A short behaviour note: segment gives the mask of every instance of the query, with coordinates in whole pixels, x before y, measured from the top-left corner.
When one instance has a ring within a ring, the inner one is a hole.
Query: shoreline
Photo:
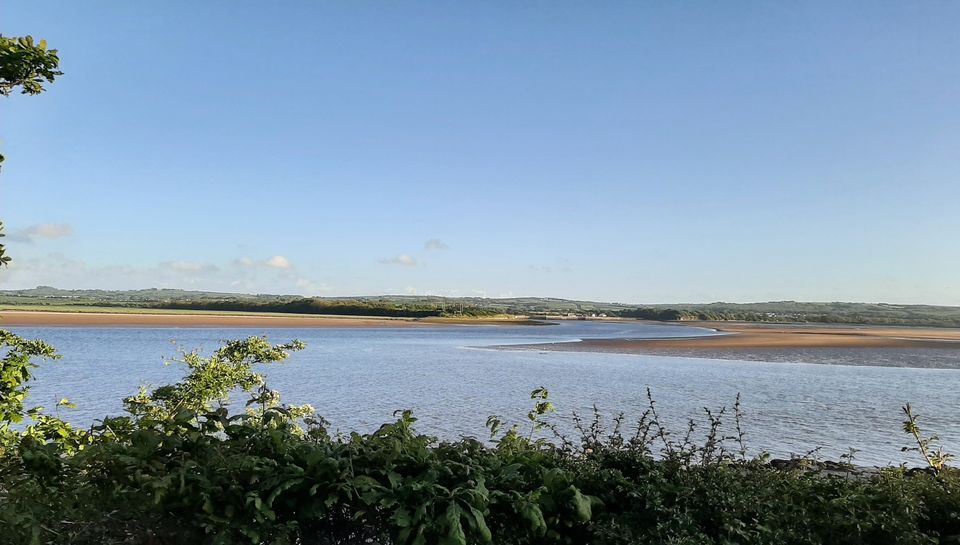
[[[496,348],[580,352],[599,352],[658,355],[677,350],[689,352],[693,357],[712,357],[711,352],[729,350],[756,351],[770,349],[851,348],[932,348],[960,350],[960,329],[933,328],[929,327],[814,324],[770,324],[711,322],[685,322],[681,325],[713,330],[719,334],[712,335],[657,338],[583,339],[577,342],[528,344],[501,346]]]
[[[357,316],[256,314],[149,312],[91,312],[4,310],[0,312],[0,327],[171,327],[308,328],[385,328],[464,325],[533,325],[534,321],[521,319],[412,318],[400,317],[375,317]]]
[[[580,352],[603,352],[633,354],[665,354],[679,349],[701,357],[711,357],[710,352],[728,350],[756,351],[769,349],[846,348],[923,348],[960,349],[960,329],[925,327],[825,324],[791,324],[736,322],[679,322],[675,323],[638,321],[653,324],[677,325],[710,330],[716,334],[650,338],[587,338],[577,341],[495,346],[488,348]],[[99,310],[71,311],[18,310],[0,310],[0,328],[8,326],[33,327],[205,327],[274,328],[379,328],[479,325],[550,325],[550,321],[541,321],[522,318],[423,318],[269,313],[264,314],[205,311],[182,312],[158,310],[141,312]]]

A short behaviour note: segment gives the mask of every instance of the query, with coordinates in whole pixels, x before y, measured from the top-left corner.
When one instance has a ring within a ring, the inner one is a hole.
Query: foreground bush
[[[227,343],[210,358],[184,353],[185,377],[177,383],[126,398],[127,415],[107,419],[82,432],[23,403],[34,357],[54,357],[51,347],[4,333],[0,343],[6,346],[0,376],[0,539],[4,543],[128,543],[135,544],[218,543],[543,544],[727,544],[852,543],[899,544],[960,542],[960,479],[952,470],[912,471],[897,467],[862,475],[849,466],[833,465],[828,472],[802,460],[777,469],[764,458],[747,458],[737,410],[735,433],[726,436],[720,414],[708,412],[703,438],[694,444],[693,427],[676,440],[659,422],[654,404],[627,434],[621,416],[607,431],[599,418],[576,424],[580,434],[574,441],[555,433],[551,441],[535,438],[554,429],[544,419],[553,409],[545,389],[535,390],[528,425],[504,430],[499,417],[488,420],[492,440],[445,442],[414,432],[415,419],[408,411],[370,435],[334,435],[309,406],[283,406],[252,366],[282,360],[301,343],[273,346],[260,337]],[[231,413],[223,402],[236,388],[248,392],[245,411]]]

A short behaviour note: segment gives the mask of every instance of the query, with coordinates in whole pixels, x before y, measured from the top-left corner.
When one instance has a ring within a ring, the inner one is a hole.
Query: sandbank
[[[692,352],[703,351],[705,357],[709,357],[708,352],[720,350],[831,348],[933,348],[960,349],[960,329],[919,327],[845,326],[794,324],[763,324],[708,322],[688,322],[683,325],[715,329],[719,335],[680,337],[676,338],[612,339],[585,339],[579,342],[553,343],[520,346],[519,348],[546,350],[603,352],[649,354],[679,349]]]

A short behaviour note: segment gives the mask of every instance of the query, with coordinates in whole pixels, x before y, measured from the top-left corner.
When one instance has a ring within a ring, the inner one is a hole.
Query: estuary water
[[[901,429],[901,404],[911,401],[924,429],[939,434],[949,451],[960,452],[960,369],[896,367],[898,357],[911,366],[924,354],[890,352],[882,354],[886,366],[869,366],[855,354],[837,348],[820,354],[824,363],[790,361],[789,352],[771,352],[767,361],[745,361],[674,356],[488,349],[483,347],[553,342],[572,342],[582,338],[627,338],[711,335],[714,331],[675,325],[572,321],[546,326],[440,326],[434,327],[277,329],[255,328],[18,327],[8,328],[28,338],[43,338],[58,348],[64,359],[41,363],[29,402],[53,407],[56,399],[68,396],[79,408],[61,411],[61,416],[81,426],[122,411],[121,398],[136,392],[139,385],[156,386],[177,380],[184,367],[164,364],[182,349],[210,353],[223,340],[263,334],[276,343],[300,338],[308,347],[283,363],[262,367],[271,388],[280,391],[286,403],[310,403],[339,430],[368,432],[393,418],[396,409],[412,409],[418,418],[417,430],[453,440],[462,436],[486,437],[486,417],[499,414],[507,422],[522,423],[531,405],[529,391],[539,386],[547,387],[558,410],[554,418],[561,429],[570,430],[572,411],[590,415],[594,404],[607,416],[623,411],[630,423],[647,408],[646,389],[651,389],[661,416],[679,436],[690,418],[699,419],[704,429],[703,408],[732,410],[736,394],[741,393],[747,444],[753,453],[766,450],[779,457],[805,453],[819,446],[822,457],[833,459],[855,447],[857,464],[918,464],[917,454],[899,450],[911,444]],[[959,361],[946,361],[942,367],[960,367]]]

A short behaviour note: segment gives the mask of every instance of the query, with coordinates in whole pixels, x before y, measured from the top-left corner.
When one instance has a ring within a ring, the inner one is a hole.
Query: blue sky
[[[43,96],[0,99],[0,133],[6,161],[0,180],[0,217],[6,221],[13,267],[0,273],[0,288],[57,287],[120,289],[154,287],[320,295],[403,293],[500,296],[537,295],[628,302],[827,300],[960,304],[960,17],[960,4],[949,2],[185,2],[7,2],[0,23],[3,34],[43,37],[61,51],[63,75]]]

